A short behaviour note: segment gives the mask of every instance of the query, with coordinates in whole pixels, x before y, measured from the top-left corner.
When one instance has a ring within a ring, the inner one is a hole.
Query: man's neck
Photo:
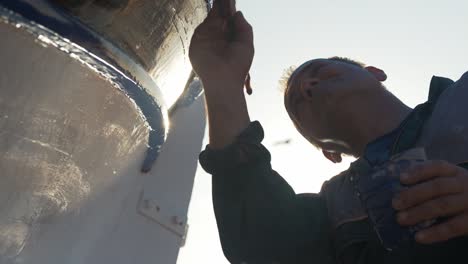
[[[358,156],[362,156],[367,145],[376,139],[396,129],[404,120],[412,110],[411,108],[407,106],[397,98],[389,93],[383,98],[375,98],[370,105],[368,103],[369,108],[358,112],[357,110],[354,120],[355,132],[350,135],[354,137],[349,141],[357,143],[352,147],[357,155]]]

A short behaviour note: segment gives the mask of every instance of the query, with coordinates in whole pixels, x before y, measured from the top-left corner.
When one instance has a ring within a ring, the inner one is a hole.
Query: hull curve
[[[132,11],[130,4],[161,1],[7,1],[0,1],[0,35],[5,36],[0,45],[0,58],[8,63],[1,66],[0,89],[0,263],[134,263],[152,263],[156,259],[161,263],[174,263],[183,240],[188,204],[205,126],[204,108],[200,85],[184,85],[191,76],[183,66],[180,70],[179,56],[187,60],[186,48],[176,45],[164,49],[174,33],[184,46],[198,20],[206,13],[206,3],[202,1],[174,1],[177,14],[195,2],[199,2],[205,7],[184,32],[173,30],[173,20],[167,20],[166,33],[161,25],[155,28],[160,31],[161,45],[149,39],[146,49],[155,48],[158,54],[139,53],[143,43],[135,50],[128,49],[128,42],[142,36],[129,38],[127,42],[114,35],[120,24],[111,30],[86,18],[96,3],[104,10],[121,10],[125,2],[126,13]],[[177,103],[167,101],[167,87],[159,87],[169,75],[178,76],[181,81],[180,93],[184,92]],[[142,197],[158,204],[167,214],[162,215],[140,212]],[[171,118],[170,122],[167,108],[172,105]],[[128,27],[136,26],[133,22],[126,20]],[[185,220],[171,223],[173,217]],[[168,129],[171,122],[174,128],[172,132]]]

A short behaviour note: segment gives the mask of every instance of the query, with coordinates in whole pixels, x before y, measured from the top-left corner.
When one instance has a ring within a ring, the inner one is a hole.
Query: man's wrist
[[[221,77],[217,78],[213,78],[203,79],[201,80],[203,84],[205,91],[205,92],[212,93],[218,93],[219,91],[223,92],[236,91],[242,91],[242,90],[244,86],[244,82],[241,80],[237,80],[233,78],[224,78]]]
[[[210,146],[216,149],[222,148],[234,141],[236,136],[244,129],[247,127],[250,121],[242,85],[238,86],[231,83],[220,84],[216,84],[216,86],[210,86],[215,84],[211,82],[205,91],[205,95],[208,113],[210,137]]]
[[[242,105],[245,105],[245,96],[243,86],[221,85],[217,87],[212,87],[205,90],[205,95],[207,106],[219,107],[226,108],[238,108]]]

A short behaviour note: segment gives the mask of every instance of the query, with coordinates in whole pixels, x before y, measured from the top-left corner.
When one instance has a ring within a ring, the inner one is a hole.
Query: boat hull
[[[183,243],[187,225],[186,217],[197,164],[197,155],[201,148],[205,127],[204,103],[198,92],[185,103],[178,101],[180,107],[173,111],[170,121],[164,94],[149,72],[135,61],[133,55],[122,49],[109,38],[100,39],[96,31],[55,8],[45,4],[38,8],[42,1],[34,1],[33,11],[26,9],[17,10],[0,1],[0,57],[4,63],[0,67],[0,263],[175,263],[179,248]],[[50,21],[61,22],[66,25],[78,25],[78,29],[63,35],[59,24],[54,26]],[[200,90],[200,84],[196,82],[186,89],[188,93]]]

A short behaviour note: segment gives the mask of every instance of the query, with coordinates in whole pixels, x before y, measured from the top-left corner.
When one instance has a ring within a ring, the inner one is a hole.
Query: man
[[[467,107],[465,101],[468,96],[468,73],[455,83],[448,79],[436,77],[432,80],[429,100],[412,110],[381,85],[387,77],[382,70],[342,58],[320,59],[307,62],[296,70],[288,80],[285,96],[285,106],[295,126],[308,141],[322,149],[324,156],[333,162],[340,162],[343,153],[360,158],[349,170],[335,177],[324,185],[320,194],[295,194],[291,187],[271,168],[269,152],[261,145],[263,131],[259,123],[250,121],[243,91],[243,84],[252,63],[254,52],[252,28],[239,11],[226,15],[220,10],[222,1],[215,1],[213,10],[195,32],[190,49],[190,57],[194,68],[204,84],[209,120],[209,146],[200,156],[200,161],[205,170],[213,175],[213,199],[220,237],[225,255],[233,263],[338,263],[351,264],[374,263],[468,263],[468,256],[465,252],[468,244],[468,172],[462,167],[468,159]],[[410,186],[398,193],[384,210],[394,212],[395,221],[402,227],[412,227],[426,223],[432,223],[416,231],[414,241],[391,251],[385,249],[379,236],[379,227],[367,203],[354,188],[353,177],[358,176],[365,180],[368,175],[361,166],[375,166],[390,162],[393,156],[417,147],[425,149],[429,160],[406,168],[401,175],[402,184]]]

